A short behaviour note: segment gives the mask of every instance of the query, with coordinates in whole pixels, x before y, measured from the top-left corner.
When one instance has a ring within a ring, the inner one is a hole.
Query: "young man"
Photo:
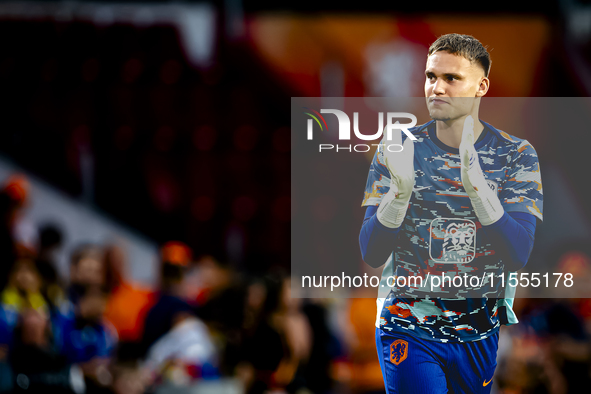
[[[533,245],[536,218],[542,220],[542,187],[536,151],[528,142],[496,129],[478,118],[480,100],[489,90],[490,55],[480,42],[471,36],[451,34],[438,38],[430,47],[426,67],[425,96],[432,121],[409,130],[417,140],[393,133],[394,141],[385,141],[372,160],[362,205],[367,207],[359,239],[364,262],[374,267],[385,264],[377,302],[376,341],[387,393],[489,393],[495,368],[500,324],[518,323],[512,309],[513,299],[503,292],[498,275],[519,270],[526,264]],[[394,278],[440,276],[462,276],[482,278],[477,286],[446,284],[433,288],[414,285],[407,287],[392,286]],[[400,146],[388,149],[393,142],[404,147],[400,152]]]

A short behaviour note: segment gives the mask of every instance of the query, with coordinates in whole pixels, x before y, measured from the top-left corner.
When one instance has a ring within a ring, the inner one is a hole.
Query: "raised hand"
[[[414,184],[415,177],[413,159],[414,161],[414,148],[413,141],[409,138],[402,144],[402,130],[394,130],[391,141],[384,141],[384,145],[382,146],[385,164],[389,171],[391,183],[389,192],[384,197],[380,205],[376,214],[378,219],[384,226],[392,228],[400,227],[404,219],[407,210]]]
[[[478,155],[474,147],[474,119],[469,115],[465,120],[459,152],[461,163],[461,178],[463,186],[471,200],[476,215],[483,226],[491,225],[497,221],[503,216],[504,212],[500,201],[494,192],[488,185],[481,168]]]

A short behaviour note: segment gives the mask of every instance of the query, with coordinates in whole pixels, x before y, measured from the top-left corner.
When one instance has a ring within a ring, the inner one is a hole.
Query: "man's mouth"
[[[430,103],[437,104],[450,104],[446,101],[441,99],[435,98],[431,98],[430,101]]]

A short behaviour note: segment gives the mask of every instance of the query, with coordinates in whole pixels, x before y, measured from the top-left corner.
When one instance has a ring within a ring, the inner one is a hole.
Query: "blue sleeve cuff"
[[[394,228],[387,227],[382,224],[377,217],[377,215],[373,215],[369,220],[375,222],[373,223],[374,229],[374,231],[391,233],[392,234],[396,234],[400,231],[400,227]]]
[[[534,216],[530,214],[519,212],[513,212],[509,213],[505,212],[499,220],[491,225],[483,227],[490,238],[494,248],[500,252],[505,263],[505,267],[512,271],[517,271],[525,266],[529,258],[533,247],[536,222]]]
[[[389,228],[385,226],[376,217],[377,207],[367,207],[365,216],[359,238],[361,253],[364,261],[369,265],[376,268],[384,264],[394,249],[396,238],[401,228]]]

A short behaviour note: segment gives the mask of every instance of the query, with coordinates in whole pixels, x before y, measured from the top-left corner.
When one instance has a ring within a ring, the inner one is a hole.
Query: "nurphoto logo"
[[[380,139],[385,135],[386,141],[392,141],[392,134],[394,130],[399,130],[403,132],[413,141],[417,139],[408,129],[414,127],[417,122],[416,116],[410,113],[402,112],[387,112],[385,116],[386,120],[386,125],[384,128],[384,112],[378,112],[378,128],[377,132],[370,134],[364,134],[359,129],[359,112],[353,112],[353,132],[358,139],[365,141],[371,141]],[[314,123],[321,132],[329,132],[326,120],[321,114],[332,114],[336,116],[338,123],[338,139],[341,141],[351,141],[351,122],[349,116],[343,111],[335,109],[321,109],[320,112],[304,107],[305,111],[304,113],[310,117],[307,121],[307,140],[314,140]],[[379,150],[381,144],[350,144],[346,145],[332,144],[319,144],[319,151],[328,150],[355,152],[367,152],[372,148],[369,146],[378,146]],[[387,149],[393,152],[398,152],[404,150],[401,144],[388,144]],[[410,122],[402,123],[397,119],[411,120]]]

